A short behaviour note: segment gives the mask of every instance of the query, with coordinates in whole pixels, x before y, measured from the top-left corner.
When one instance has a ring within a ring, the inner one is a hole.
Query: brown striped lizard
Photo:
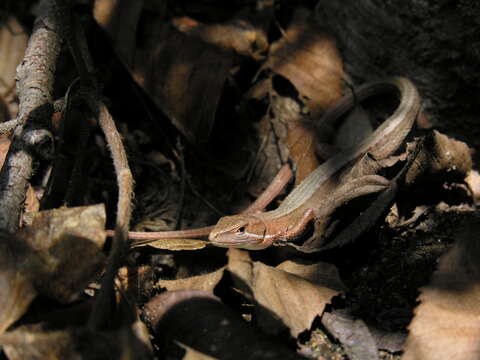
[[[208,226],[206,227],[182,230],[151,232],[138,232],[132,231],[128,232],[129,239],[132,240],[131,246],[133,247],[140,246],[155,242],[159,240],[168,239],[188,239],[202,237],[207,237],[214,226]],[[289,165],[286,164],[282,167],[269,185],[255,201],[242,212],[244,214],[260,212],[261,211],[272,202],[288,183],[293,175]],[[106,230],[108,236],[113,236],[115,232],[112,230]]]
[[[369,83],[359,87],[354,94],[346,95],[324,115],[322,120],[331,123],[347,112],[357,101],[361,101],[371,96],[393,90],[399,93],[400,102],[394,113],[388,118],[370,135],[361,142],[340,152],[325,162],[317,168],[297,186],[293,190],[285,199],[277,209],[253,214],[241,214],[222,217],[209,234],[209,239],[212,244],[223,247],[236,247],[253,250],[263,249],[275,243],[283,242],[297,238],[303,233],[309,223],[321,214],[323,199],[319,198],[317,190],[331,178],[368,152],[378,159],[383,159],[394,153],[401,145],[411,129],[420,111],[420,97],[415,87],[410,80],[400,77],[396,77],[387,80]]]

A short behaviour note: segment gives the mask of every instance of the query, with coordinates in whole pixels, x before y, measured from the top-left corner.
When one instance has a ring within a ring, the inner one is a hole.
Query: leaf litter
[[[406,329],[409,333],[403,349],[405,359],[477,358],[479,338],[476,321],[475,262],[478,218],[470,215],[478,195],[478,176],[472,170],[471,151],[466,144],[433,130],[425,136],[410,140],[404,151],[384,160],[367,154],[318,191],[318,199],[324,203],[322,218],[290,247],[278,247],[257,253],[236,249],[211,249],[207,240],[171,239],[132,248],[117,276],[116,291],[109,304],[118,310],[112,317],[112,329],[90,329],[78,304],[91,311],[91,296],[97,296],[109,246],[104,228],[113,226],[111,166],[99,148],[103,140],[95,133],[89,141],[91,180],[85,182],[84,203],[104,202],[108,205],[87,206],[41,210],[42,187],[48,177],[48,166],[40,163],[27,191],[28,200],[22,215],[22,227],[16,234],[2,234],[2,287],[0,322],[0,341],[8,358],[147,358],[151,354],[196,359],[221,358],[236,359],[301,358],[398,359]],[[193,224],[204,226],[213,225],[221,213],[234,213],[260,195],[283,164],[290,161],[296,173],[295,184],[300,183],[318,164],[372,133],[371,119],[384,114],[369,102],[357,104],[336,129],[321,124],[322,114],[350,90],[351,82],[334,39],[306,9],[295,9],[286,18],[273,16],[272,4],[260,1],[253,7],[218,18],[228,6],[198,18],[183,5],[142,2],[129,6],[101,0],[95,1],[94,18],[108,33],[110,45],[95,50],[113,59],[105,81],[110,86],[119,80],[135,90],[127,105],[159,116],[148,131],[128,121],[118,90],[105,90],[117,112],[116,122],[138,162],[134,176],[137,183],[137,209],[132,222],[173,230]],[[12,56],[0,66],[6,120],[16,112],[13,62],[19,63],[23,56]],[[12,38],[11,29],[22,30],[14,19],[0,31],[0,48],[22,55],[27,41],[25,34]],[[62,326],[47,325],[52,318],[47,297],[64,313]],[[187,148],[164,155],[155,142],[176,143],[178,137]],[[142,311],[154,343],[153,349],[137,315]],[[110,19],[121,12],[128,27]],[[10,141],[3,137],[1,152],[6,155]],[[28,324],[39,314],[48,320]],[[152,154],[161,154],[162,161],[152,161]],[[269,206],[275,207],[289,188]],[[72,312],[84,320],[74,324]]]

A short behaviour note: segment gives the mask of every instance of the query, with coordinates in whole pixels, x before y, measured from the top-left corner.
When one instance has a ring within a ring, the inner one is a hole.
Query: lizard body
[[[312,220],[321,215],[322,201],[319,189],[333,177],[339,174],[342,170],[368,152],[378,159],[386,158],[396,151],[410,131],[420,110],[420,97],[415,87],[410,80],[400,77],[396,77],[388,80],[369,83],[359,87],[355,93],[345,96],[324,115],[322,121],[333,123],[353,106],[357,100],[361,101],[373,95],[389,91],[396,90],[400,95],[400,103],[395,112],[387,119],[370,135],[358,144],[342,151],[325,162],[316,169],[297,186],[285,199],[277,209],[270,211],[253,214],[242,214],[222,217],[210,233],[209,239],[215,246],[230,247],[237,247],[254,250],[264,249],[274,243],[293,239],[301,235],[308,223]]]

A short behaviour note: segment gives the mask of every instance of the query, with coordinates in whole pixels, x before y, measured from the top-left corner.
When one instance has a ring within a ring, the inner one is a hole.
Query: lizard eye
[[[242,227],[238,228],[237,233],[241,233],[245,232],[246,228],[245,226],[240,226]]]

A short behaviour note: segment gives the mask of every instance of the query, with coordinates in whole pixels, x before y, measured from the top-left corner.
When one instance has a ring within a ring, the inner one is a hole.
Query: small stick
[[[20,122],[20,118],[17,117],[17,118],[1,123],[0,124],[0,134],[8,133],[9,132],[13,130]]]
[[[133,195],[133,178],[129,166],[125,150],[119,133],[113,119],[104,103],[98,99],[98,89],[96,80],[93,76],[93,65],[83,30],[76,18],[72,16],[67,0],[50,0],[56,5],[57,15],[81,79],[82,85],[91,87],[93,94],[88,96],[86,100],[93,113],[97,116],[111,153],[117,178],[118,196],[115,232],[106,270],[101,285],[101,290],[96,298],[88,323],[89,329],[98,329],[106,324],[114,310],[111,304],[114,297],[114,280],[123,259],[125,252],[128,247],[127,238],[128,229],[131,216],[131,202]]]
[[[206,227],[183,230],[155,232],[128,232],[128,239],[135,240],[132,245],[135,246],[146,244],[163,239],[176,239],[195,238],[208,236],[208,235],[214,226],[208,226]],[[258,198],[248,207],[241,213],[254,213],[263,210],[280,192],[290,180],[293,174],[288,164],[285,164],[280,170],[270,184]],[[107,235],[111,237],[116,233],[112,230],[107,230]]]
[[[53,109],[53,85],[57,59],[60,52],[60,38],[58,22],[51,7],[48,3],[42,14],[37,17],[32,34],[29,39],[27,48],[23,59],[17,68],[16,79],[17,92],[19,100],[19,113],[17,119],[1,124],[1,131],[12,131],[17,124],[14,132],[12,142],[0,173],[0,229],[12,232],[18,231],[21,210],[24,202],[28,182],[32,174],[35,161],[43,157],[39,150],[50,143],[53,154],[53,137],[47,129]]]
[[[131,217],[132,206],[131,205],[133,193],[133,177],[129,167],[125,150],[123,146],[122,141],[114,122],[107,108],[103,102],[90,98],[89,103],[93,111],[95,106],[97,107],[99,123],[106,137],[110,150],[114,165],[115,172],[117,177],[118,191],[117,214],[116,219],[115,232],[106,270],[105,274],[102,280],[102,287],[97,297],[88,322],[90,329],[99,329],[106,321],[109,305],[111,298],[114,294],[113,290],[115,277],[123,259],[126,249],[129,247],[127,234]]]
[[[181,173],[180,174],[181,178],[180,187],[180,195],[178,201],[179,205],[176,212],[174,229],[179,229],[177,228],[181,227],[182,213],[185,201],[185,191],[186,179],[187,173],[186,175],[185,160],[184,156],[183,147],[180,138],[177,138],[177,142],[176,146],[178,154],[178,159],[180,163],[180,169]]]

